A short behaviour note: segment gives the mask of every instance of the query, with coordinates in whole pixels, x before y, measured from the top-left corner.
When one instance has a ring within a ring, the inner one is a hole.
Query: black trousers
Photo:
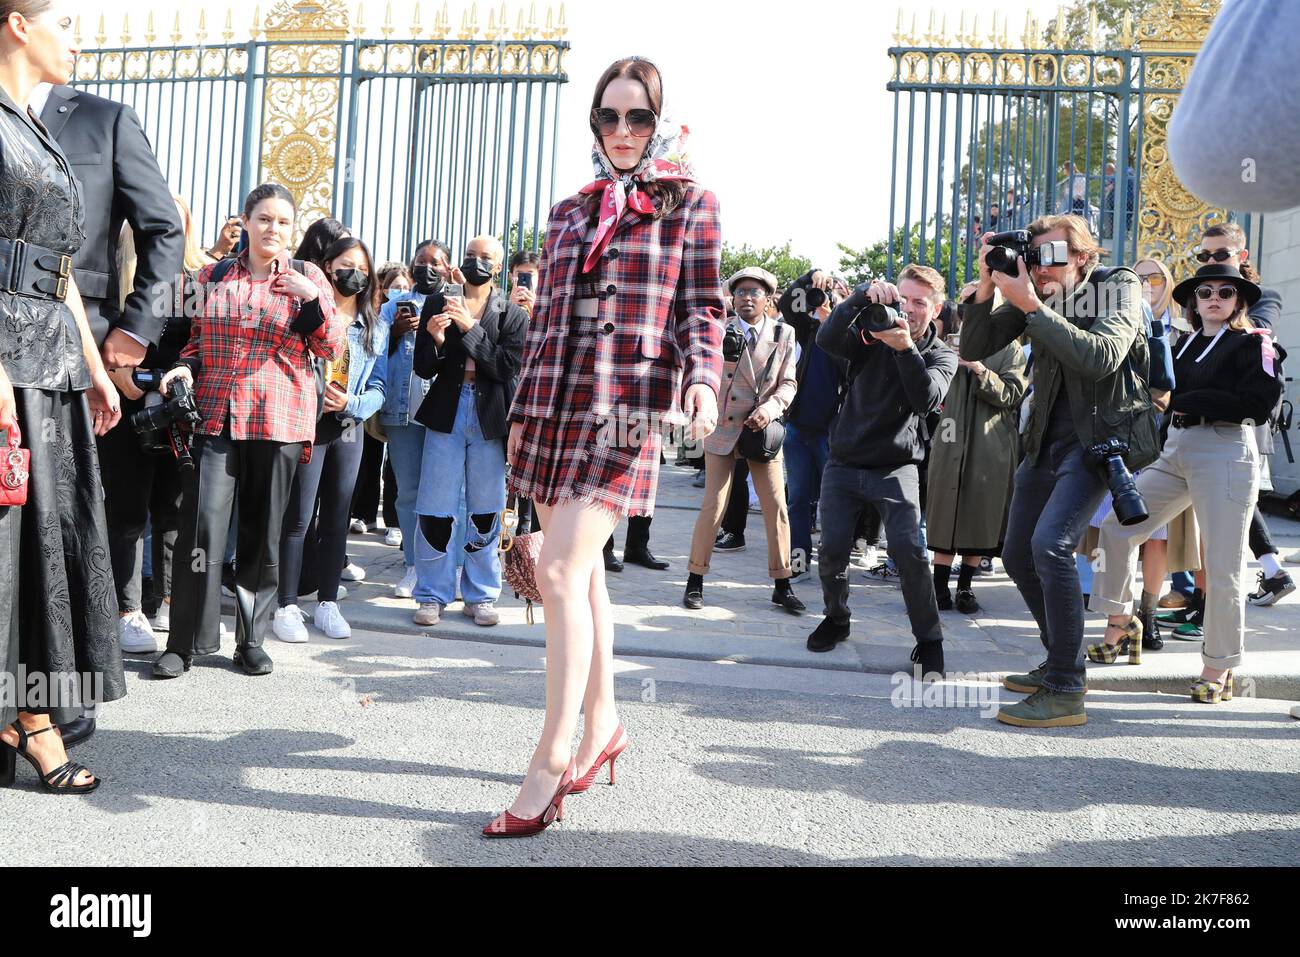
[[[1259,559],[1262,555],[1278,551],[1272,541],[1268,528],[1257,505],[1252,515],[1249,533],[1249,546],[1255,558]]]
[[[735,462],[728,501],[721,525],[721,530],[743,539],[746,530],[749,505],[749,495],[747,481],[749,474],[748,461],[742,457],[738,457]]]
[[[362,453],[350,514],[352,519],[359,519],[369,525],[373,525],[376,521],[381,499],[381,477],[384,473],[385,443],[378,441],[368,434],[364,434]],[[385,494],[385,525],[391,527],[388,521],[387,494]],[[388,478],[384,477],[384,492],[387,493]]]
[[[105,494],[105,508],[118,610],[123,613],[140,610],[142,606],[141,577],[144,530],[152,515],[154,597],[160,598],[170,594],[172,556],[177,536],[181,496],[181,473],[176,459],[172,453],[151,453],[143,450],[128,419],[143,407],[143,400],[122,399],[122,421],[111,431],[97,440]]]
[[[301,592],[300,579],[306,551],[316,555],[316,582],[319,601],[336,601],[340,576],[345,564],[349,513],[360,463],[364,456],[360,425],[342,429],[334,415],[325,415],[318,426],[311,462],[298,466],[284,515],[281,545],[280,608],[296,604]]]
[[[236,489],[240,490],[236,556],[236,644],[241,647],[260,647],[277,603],[280,545],[283,519],[303,444],[253,440],[231,440],[228,423],[221,436],[199,436],[194,443],[195,470],[184,475],[180,524],[174,563],[171,627],[167,650],[184,655],[214,654],[220,650],[220,615],[222,562]]]
[[[630,549],[648,549],[650,527],[653,516],[630,516],[627,520],[628,527],[625,542],[625,552]],[[614,536],[612,532],[605,546],[605,551],[612,551],[614,547]]]

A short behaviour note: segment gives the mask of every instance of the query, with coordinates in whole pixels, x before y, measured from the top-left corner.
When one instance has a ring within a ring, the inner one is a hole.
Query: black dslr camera
[[[849,324],[849,334],[860,336],[864,341],[869,338],[869,333],[883,333],[897,327],[902,316],[895,304],[872,303],[866,296],[871,284],[869,280],[859,285],[849,297],[844,301],[845,305],[858,310]]]
[[[1027,230],[1021,229],[993,234],[987,241],[991,248],[985,260],[990,269],[1012,276],[1017,276],[1016,259],[1024,259],[1027,269],[1037,265],[1047,266],[1066,264],[1069,256],[1068,244],[1063,241],[1044,242],[1035,248],[1031,248],[1032,236]]]
[[[160,389],[163,372],[159,370],[137,370],[132,373],[133,384],[146,393],[144,407],[131,417],[131,425],[146,452],[157,453],[171,451],[177,458],[180,468],[185,471],[193,470],[194,464],[191,452],[192,432],[202,421],[192,392],[183,380],[172,380],[165,396]]]
[[[1119,439],[1113,437],[1090,448],[1087,452],[1087,461],[1094,467],[1099,467],[1104,470],[1113,501],[1113,508],[1117,519],[1122,526],[1129,526],[1140,523],[1148,518],[1148,510],[1142,497],[1136,488],[1134,478],[1122,458],[1130,451],[1128,445]]]
[[[746,347],[746,337],[739,327],[733,322],[728,322],[724,332],[722,344],[722,350],[724,361],[729,362],[735,362],[739,360]]]

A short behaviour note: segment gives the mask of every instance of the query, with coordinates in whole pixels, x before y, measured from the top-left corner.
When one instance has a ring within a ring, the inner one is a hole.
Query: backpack
[[[326,386],[326,371],[324,361],[318,357],[309,353],[309,359],[314,381],[317,400],[317,422],[323,417],[324,411],[323,403]],[[238,260],[233,257],[222,260],[215,264],[209,276],[209,282],[216,284],[224,282],[230,270]],[[294,272],[305,273],[305,262],[297,259],[290,259],[290,267]]]

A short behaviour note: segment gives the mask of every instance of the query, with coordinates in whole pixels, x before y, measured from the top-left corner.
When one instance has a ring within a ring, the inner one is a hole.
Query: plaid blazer
[[[725,314],[720,270],[721,235],[717,199],[711,192],[688,184],[680,206],[659,220],[628,208],[615,230],[600,265],[599,315],[596,319],[572,317],[572,302],[586,252],[585,238],[590,220],[586,197],[578,195],[563,200],[551,209],[536,303],[528,331],[523,365],[510,419],[555,417],[566,370],[566,340],[572,325],[595,323],[597,340],[592,411],[597,417],[631,415],[651,417],[650,426],[685,424],[681,399],[686,389],[698,383],[720,392],[722,321]]]
[[[313,443],[315,436],[318,406],[310,354],[329,360],[339,360],[347,346],[345,319],[335,311],[333,288],[321,269],[311,262],[304,263],[304,274],[317,288],[321,324],[306,335],[290,329],[303,304],[299,299],[271,292],[270,281],[251,282],[245,253],[229,270],[221,283],[208,283],[215,264],[202,267],[195,282],[203,295],[203,312],[191,319],[191,337],[180,357],[195,373],[195,401],[203,420],[195,432],[218,436],[229,414],[231,439]],[[272,268],[277,273],[289,269],[290,257],[282,253]]]

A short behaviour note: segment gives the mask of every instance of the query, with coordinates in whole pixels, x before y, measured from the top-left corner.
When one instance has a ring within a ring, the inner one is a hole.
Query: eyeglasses
[[[1197,261],[1203,264],[1210,262],[1212,260],[1218,263],[1224,262],[1238,254],[1243,250],[1235,249],[1221,249],[1212,252],[1203,250],[1196,253],[1195,257]]]
[[[1214,297],[1216,293],[1220,300],[1229,300],[1234,299],[1237,295],[1237,290],[1235,285],[1225,285],[1219,287],[1203,286],[1197,287],[1196,292],[1197,298],[1203,301],[1207,301]]]
[[[625,116],[628,130],[633,137],[643,138],[651,136],[658,126],[658,118],[653,111],[646,109],[631,109],[624,115],[611,108],[594,108],[591,114],[591,127],[602,137],[612,136],[617,132],[620,119]]]
[[[750,287],[733,290],[733,298],[738,299],[756,299],[764,297],[768,294],[765,289]]]
[[[1139,274],[1139,277],[1143,283],[1148,284],[1154,287],[1160,287],[1165,285],[1165,278],[1162,273]]]

